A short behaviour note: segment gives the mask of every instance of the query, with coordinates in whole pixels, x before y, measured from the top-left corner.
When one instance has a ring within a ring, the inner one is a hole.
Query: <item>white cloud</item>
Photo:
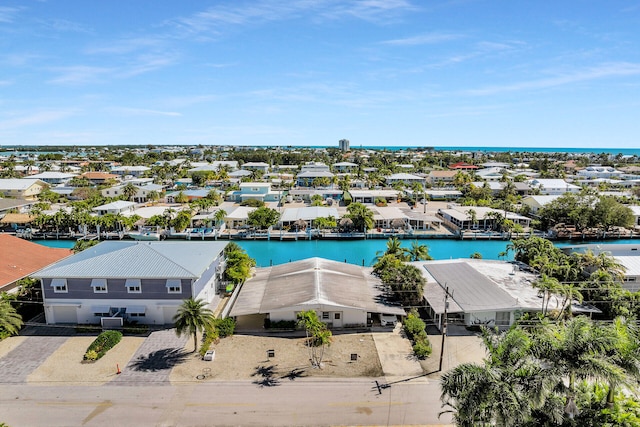
[[[178,112],[167,111],[163,111],[148,109],[133,108],[123,107],[118,107],[116,108],[111,108],[110,111],[120,114],[131,116],[156,116],[179,117],[183,115]]]
[[[21,8],[15,7],[6,7],[0,6],[0,23],[13,23],[14,20],[16,16],[21,10]]]
[[[60,67],[51,69],[53,72],[57,72],[58,76],[49,80],[49,83],[60,84],[81,84],[98,82],[106,76],[111,75],[114,70],[110,68],[86,66],[80,65],[81,66]]]
[[[43,111],[32,113],[32,114],[15,117],[4,120],[0,120],[0,130],[5,130],[48,123],[58,121],[73,115],[74,113],[69,110],[52,110],[48,111]]]
[[[586,69],[542,79],[519,82],[502,85],[488,86],[483,88],[468,90],[465,94],[482,96],[508,92],[524,91],[549,88],[605,78],[640,75],[640,64],[628,63],[609,63]]]
[[[389,45],[404,46],[409,46],[429,44],[435,44],[458,39],[464,37],[460,34],[446,33],[428,33],[430,34],[425,34],[406,38],[389,40],[381,42],[381,44]]]

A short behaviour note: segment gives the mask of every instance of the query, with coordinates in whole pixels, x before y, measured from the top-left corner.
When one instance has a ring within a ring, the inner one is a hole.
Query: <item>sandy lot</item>
[[[22,343],[27,337],[16,336],[12,336],[0,341],[0,358],[7,354]]]
[[[145,339],[140,337],[123,337],[121,341],[103,357],[94,363],[82,363],[83,356],[88,346],[95,340],[95,336],[84,336],[82,337],[72,337],[66,340],[47,360],[28,376],[27,382],[31,384],[51,385],[57,383],[68,385],[101,385],[111,380],[117,373],[117,364],[122,370]]]
[[[309,350],[304,344],[304,338],[291,338],[236,335],[223,339],[212,347],[216,352],[215,361],[204,361],[196,354],[188,358],[186,362],[174,367],[170,376],[171,383],[190,382],[205,373],[206,377],[198,381],[223,380],[250,380],[261,383],[304,376],[325,377],[373,377],[382,375],[382,369],[371,333],[334,335],[332,344],[325,349],[322,369],[311,368]],[[275,354],[273,358],[267,358],[267,350],[274,350]],[[351,361],[351,354],[357,354],[357,361]],[[187,343],[186,350],[191,351],[192,347]],[[206,374],[204,369],[211,369]]]

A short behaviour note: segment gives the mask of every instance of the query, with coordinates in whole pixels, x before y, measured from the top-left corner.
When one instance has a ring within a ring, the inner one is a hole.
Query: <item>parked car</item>
[[[394,315],[385,314],[381,314],[380,317],[381,326],[395,326],[397,323],[397,317]]]

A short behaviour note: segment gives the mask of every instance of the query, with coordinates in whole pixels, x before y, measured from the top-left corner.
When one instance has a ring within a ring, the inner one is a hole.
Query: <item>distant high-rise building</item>
[[[339,149],[344,152],[346,152],[350,150],[350,145],[349,140],[345,139],[341,139],[340,141],[339,139]]]

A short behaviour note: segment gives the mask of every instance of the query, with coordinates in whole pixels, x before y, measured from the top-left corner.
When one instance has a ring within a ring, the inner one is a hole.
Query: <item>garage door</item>
[[[54,316],[55,323],[62,323],[77,324],[77,308],[74,306],[58,306],[53,308]]]
[[[178,307],[163,307],[164,320],[164,324],[169,325],[173,324],[173,317],[175,316]]]

